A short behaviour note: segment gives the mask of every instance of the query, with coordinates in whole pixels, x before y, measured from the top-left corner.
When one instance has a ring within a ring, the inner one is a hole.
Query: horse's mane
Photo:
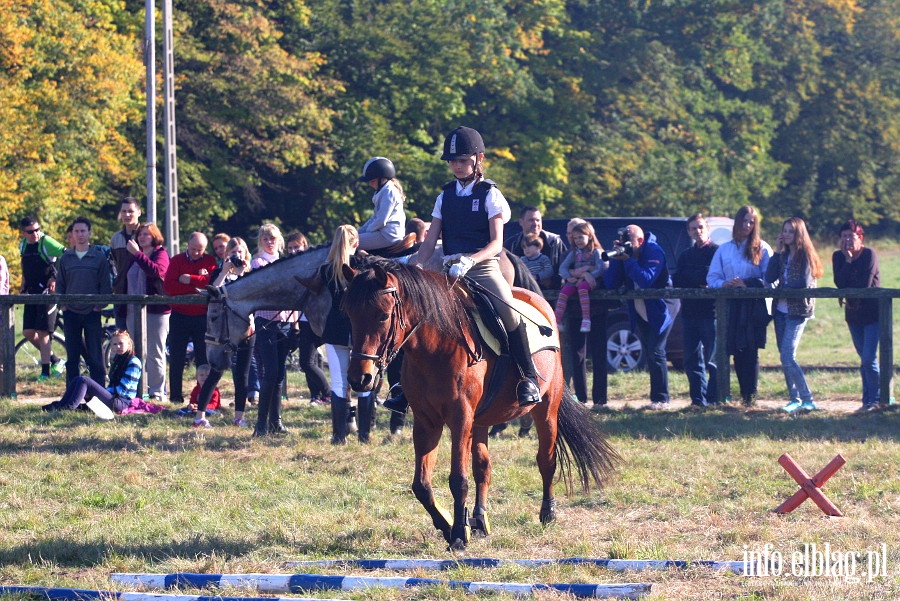
[[[304,251],[281,257],[274,261],[265,265],[252,269],[244,275],[241,279],[263,272],[264,270],[284,263],[288,261],[297,259],[317,250],[330,247],[330,243],[322,243],[308,248]]]
[[[462,342],[471,325],[471,317],[468,311],[473,305],[469,296],[463,293],[458,285],[448,292],[448,282],[444,274],[413,267],[378,257],[369,257],[364,260],[344,296],[344,307],[355,306],[374,300],[380,288],[375,276],[374,266],[379,266],[398,279],[398,293],[404,305],[404,309],[408,320],[414,323],[425,321],[443,335]]]

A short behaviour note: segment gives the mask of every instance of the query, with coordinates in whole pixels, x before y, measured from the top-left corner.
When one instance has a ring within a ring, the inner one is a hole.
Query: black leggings
[[[235,411],[241,412],[245,411],[248,393],[248,381],[255,343],[255,333],[239,344],[232,362],[232,373],[235,391]],[[204,383],[199,395],[197,406],[198,411],[205,411],[211,399],[214,390],[223,375],[222,371],[212,368],[208,377]]]

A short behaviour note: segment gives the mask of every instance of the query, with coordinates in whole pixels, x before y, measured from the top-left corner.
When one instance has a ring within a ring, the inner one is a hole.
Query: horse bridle
[[[208,333],[205,334],[204,339],[206,343],[211,346],[224,346],[227,352],[235,352],[238,347],[231,339],[229,334],[228,319],[229,313],[233,315],[246,324],[249,331],[251,324],[249,317],[245,317],[231,306],[228,300],[227,293],[222,289],[223,298],[212,301],[209,303],[221,303],[223,308],[222,315],[223,324],[217,336],[213,336]]]
[[[398,324],[401,331],[405,329],[406,325],[403,308],[403,304],[395,285],[376,291],[376,295],[390,294],[394,299],[395,303],[390,317],[391,321],[387,336],[376,354],[372,354],[357,352],[351,349],[350,357],[370,360],[374,362],[377,370],[373,390],[377,390],[381,383],[385,369],[396,357],[402,348],[420,326],[422,322],[417,323],[405,337],[399,345],[395,345],[394,341],[396,337]]]

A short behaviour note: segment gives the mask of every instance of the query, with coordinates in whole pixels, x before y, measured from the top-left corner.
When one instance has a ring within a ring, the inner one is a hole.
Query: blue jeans
[[[102,355],[102,335],[101,313],[97,311],[92,311],[86,315],[67,310],[64,314],[64,332],[66,340],[65,346],[67,355],[66,366],[66,382],[72,382],[80,373],[80,359],[83,354],[88,367],[91,379],[101,385],[105,383],[106,377],[106,371]]]
[[[92,397],[96,397],[111,409],[118,413],[130,406],[131,399],[127,399],[113,395],[102,385],[90,378],[82,376],[77,376],[68,383],[65,393],[58,403],[61,410],[75,410],[80,405]]]
[[[780,311],[775,311],[774,320],[777,345],[780,353],[780,358],[790,400],[803,402],[812,401],[812,394],[809,388],[801,367],[796,360],[796,352],[808,318],[789,315]]]
[[[854,346],[861,360],[860,371],[862,380],[863,394],[862,401],[864,405],[876,404],[880,402],[880,370],[877,359],[877,354],[879,342],[879,323],[876,322],[862,326],[848,324]]]
[[[690,397],[693,405],[715,404],[718,400],[717,383],[717,366],[715,361],[716,347],[716,317],[683,317],[684,367],[689,383]]]
[[[647,367],[650,377],[650,402],[669,403],[668,376],[666,346],[667,340],[672,328],[672,323],[660,333],[639,317],[635,320],[647,354]]]

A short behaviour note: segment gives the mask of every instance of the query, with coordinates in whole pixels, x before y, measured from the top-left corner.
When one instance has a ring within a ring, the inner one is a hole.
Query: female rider
[[[535,404],[541,400],[524,324],[511,306],[513,302],[511,288],[500,272],[498,255],[502,252],[503,226],[510,218],[510,207],[494,182],[484,178],[484,143],[479,132],[469,127],[457,127],[446,137],[441,159],[447,161],[455,179],[444,186],[436,200],[428,233],[415,262],[420,265],[427,263],[433,254],[438,238],[442,237],[445,265],[451,264],[448,274],[454,278],[469,277],[489,291],[488,297],[501,319],[508,334],[510,355],[519,367],[521,377],[516,389],[519,405]]]

